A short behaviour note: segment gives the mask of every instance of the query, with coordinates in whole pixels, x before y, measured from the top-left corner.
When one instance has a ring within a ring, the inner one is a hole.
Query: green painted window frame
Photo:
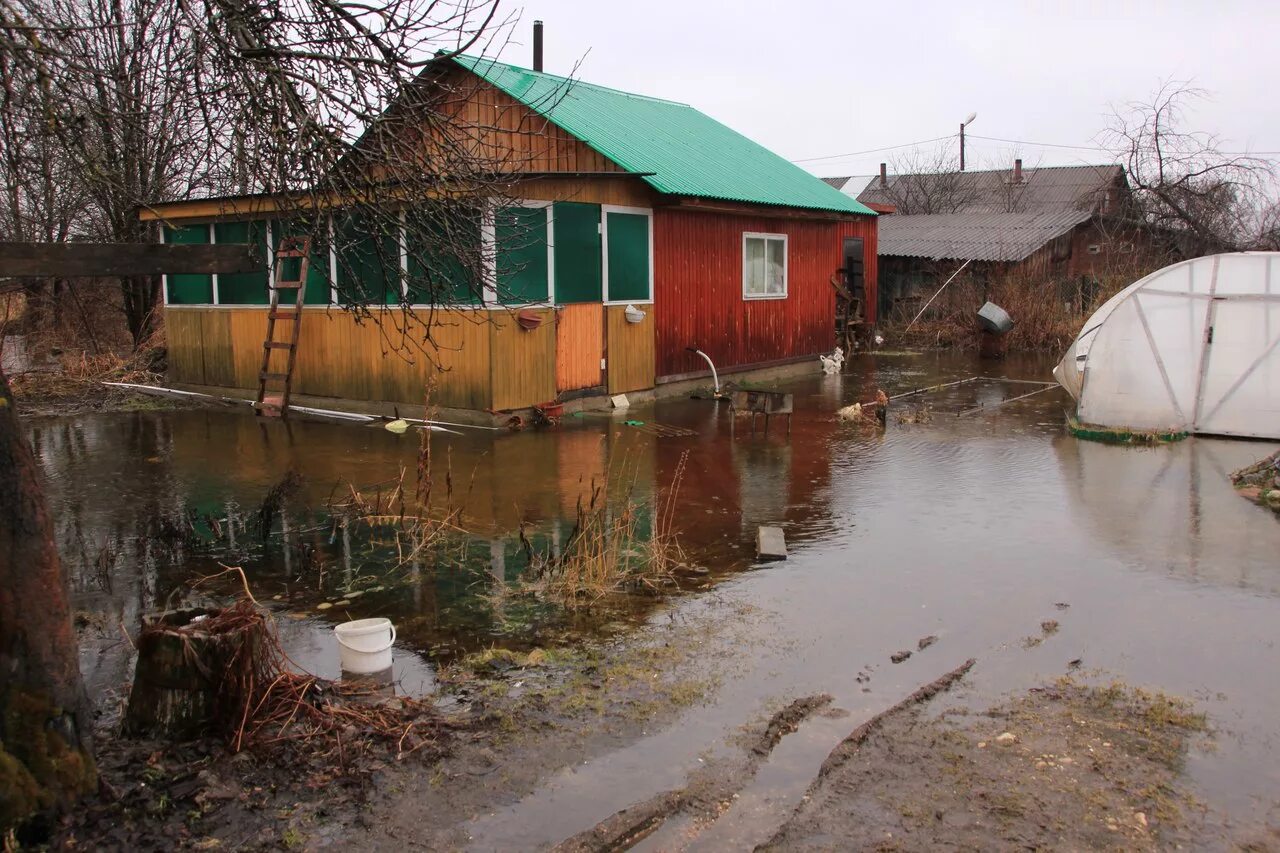
[[[552,206],[551,222],[555,283],[554,300],[556,304],[599,303],[604,301],[603,246],[602,205],[578,202],[555,202]]]
[[[408,292],[407,300],[411,305],[475,307],[483,304],[485,295],[483,280],[475,280],[474,271],[483,262],[483,245],[484,217],[480,208],[474,212],[473,233],[465,221],[455,215],[445,218],[433,217],[431,203],[405,209],[403,227]],[[456,251],[433,255],[427,248],[419,248],[419,228],[429,234],[421,242],[447,243],[468,252],[467,246],[473,246],[475,254],[472,270]],[[434,280],[437,275],[446,286],[444,301],[430,299],[427,283]]]
[[[269,303],[269,257],[267,227],[267,220],[223,220],[213,222],[213,240],[215,244],[246,243],[254,246],[264,265],[260,271],[233,274],[221,273],[216,278],[217,305],[264,305]]]
[[[508,206],[493,213],[493,223],[495,270],[494,279],[497,285],[496,303],[507,306],[549,303],[553,291],[550,228],[547,205],[542,204]]]
[[[603,205],[602,210],[604,249],[603,259],[604,301],[608,304],[652,303],[653,299],[653,250],[652,211],[648,209]]]
[[[333,229],[337,267],[338,302],[343,305],[360,304],[373,306],[401,304],[402,300],[401,288],[403,277],[402,224],[398,217],[394,233],[376,233],[368,224],[370,213],[358,210],[336,211],[333,216]],[[351,295],[358,292],[365,298],[353,300]]]
[[[213,276],[208,274],[167,274],[164,281],[165,305],[215,305],[214,282]],[[164,244],[189,245],[207,244],[211,242],[211,224],[206,222],[163,227],[161,238]]]

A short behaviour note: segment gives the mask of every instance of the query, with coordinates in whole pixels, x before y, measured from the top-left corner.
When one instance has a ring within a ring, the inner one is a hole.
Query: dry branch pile
[[[180,640],[184,657],[207,681],[212,696],[207,711],[212,730],[226,739],[231,751],[288,747],[309,751],[311,758],[337,764],[346,773],[357,759],[382,746],[398,760],[425,749],[433,754],[445,724],[430,702],[405,697],[383,698],[375,685],[329,681],[291,669],[270,614],[248,598],[206,616],[177,626],[156,622],[146,625],[139,638],[140,649],[160,638]],[[135,716],[131,698],[130,716]]]

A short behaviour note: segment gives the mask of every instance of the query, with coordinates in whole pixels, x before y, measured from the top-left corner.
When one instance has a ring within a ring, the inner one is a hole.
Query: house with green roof
[[[454,409],[495,412],[650,391],[710,374],[703,352],[723,374],[815,360],[836,344],[836,290],[850,294],[865,323],[875,321],[876,217],[871,209],[690,105],[623,91],[478,57],[454,56],[436,62],[420,83],[437,93],[433,128],[445,123],[472,155],[488,158],[493,176],[475,214],[478,275],[457,275],[457,260],[415,260],[414,246],[425,239],[414,207],[428,200],[402,196],[398,226],[365,232],[344,198],[330,199],[310,218],[327,231],[313,246],[292,349],[271,342],[272,269],[236,276],[170,276],[164,287],[171,380],[187,387],[251,390],[283,369],[272,363],[273,349],[287,350],[293,392],[308,398],[411,405],[423,402],[423,386],[432,385],[432,404]],[[268,259],[294,229],[281,198],[258,195],[177,201],[141,211],[169,242],[254,242]],[[414,276],[431,272],[463,283],[445,293],[415,287]],[[399,340],[419,335],[430,344],[416,355],[387,352]],[[424,131],[425,157],[443,156]],[[376,140],[365,147],[377,158]]]

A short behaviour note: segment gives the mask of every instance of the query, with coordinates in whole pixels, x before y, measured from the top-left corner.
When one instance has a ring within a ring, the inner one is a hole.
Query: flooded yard
[[[420,841],[482,850],[553,846],[650,797],[685,786],[705,767],[731,757],[743,729],[798,698],[823,694],[838,713],[810,713],[753,765],[713,819],[670,818],[637,843],[639,849],[740,849],[768,842],[798,806],[825,760],[854,727],[972,657],[978,662],[946,699],[950,708],[977,711],[1067,674],[1155,689],[1187,699],[1206,716],[1210,735],[1189,748],[1184,770],[1195,799],[1210,813],[1203,836],[1226,844],[1275,822],[1280,801],[1280,753],[1275,708],[1280,707],[1280,525],[1273,514],[1237,497],[1226,475],[1276,449],[1271,444],[1198,438],[1147,449],[1078,441],[1063,430],[1064,393],[1054,389],[1002,407],[976,410],[1035,388],[1001,380],[964,383],[894,403],[884,433],[836,420],[843,405],[982,374],[994,379],[1045,380],[1050,363],[1037,359],[986,364],[962,355],[860,355],[841,374],[791,380],[797,410],[790,431],[775,421],[767,437],[741,429],[731,441],[724,402],[667,399],[614,416],[567,417],[558,428],[514,433],[466,429],[432,436],[432,507],[459,509],[458,536],[409,560],[395,537],[346,527],[327,508],[354,488],[367,497],[413,481],[419,450],[417,434],[313,422],[265,422],[238,411],[204,410],[90,415],[28,421],[31,443],[46,475],[57,536],[85,628],[82,667],[98,705],[107,709],[132,675],[122,631],[222,564],[243,566],[257,598],[277,610],[286,649],[295,662],[325,677],[339,675],[331,626],[350,617],[388,616],[397,625],[396,674],[402,690],[458,703],[441,671],[480,651],[609,648],[664,630],[706,686],[694,699],[560,764],[548,760],[524,781],[470,780],[491,792],[460,801],[453,826],[424,828],[422,802],[438,796],[428,779],[406,780],[379,802],[375,825],[360,831],[373,848]],[[548,601],[499,594],[527,571],[527,545],[553,548],[570,534],[579,502],[608,479],[647,509],[642,531],[657,529],[659,508],[679,481],[674,525],[690,561],[706,570],[680,575],[679,593],[567,610]],[[253,524],[265,495],[292,470],[302,477],[265,536]],[[755,532],[763,523],[783,527],[791,555],[784,563],[755,562]],[[684,428],[689,434],[655,434],[622,419]]]

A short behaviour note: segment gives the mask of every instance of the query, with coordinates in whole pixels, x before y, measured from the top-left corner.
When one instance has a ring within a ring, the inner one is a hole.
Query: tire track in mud
[[[872,717],[857,727],[835,747],[824,761],[801,801],[792,813],[792,818],[799,814],[805,803],[816,794],[827,776],[854,757],[867,739],[889,719],[922,703],[947,690],[968,673],[976,663],[976,658],[970,658],[965,663],[917,689],[894,705]],[[779,850],[785,839],[787,828],[792,820],[788,819],[782,823],[770,840],[756,847],[756,851]]]
[[[585,853],[589,851],[615,851],[628,849],[658,830],[671,818],[678,816],[713,820],[723,812],[723,804],[749,783],[783,737],[797,730],[806,719],[828,706],[834,700],[830,694],[816,694],[795,700],[774,715],[747,745],[740,759],[724,761],[695,770],[684,788],[663,792],[620,811],[582,832],[563,841],[552,849],[558,853]]]

